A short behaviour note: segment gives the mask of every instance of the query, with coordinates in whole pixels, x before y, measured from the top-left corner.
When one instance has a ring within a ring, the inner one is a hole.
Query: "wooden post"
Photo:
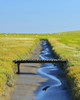
[[[17,73],[20,74],[20,63],[17,63],[18,71]]]

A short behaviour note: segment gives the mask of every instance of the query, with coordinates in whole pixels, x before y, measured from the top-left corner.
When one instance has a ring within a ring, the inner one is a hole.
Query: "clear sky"
[[[80,0],[0,0],[0,32],[4,32],[11,33],[9,32],[24,33],[48,33],[61,32],[65,31],[80,30]]]

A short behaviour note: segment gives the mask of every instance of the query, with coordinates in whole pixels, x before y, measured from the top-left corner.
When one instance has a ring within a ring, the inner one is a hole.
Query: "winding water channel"
[[[40,64],[24,63],[26,64],[21,64],[20,67],[21,71],[19,75],[16,75],[15,80],[15,82],[14,91],[11,93],[10,98],[9,100],[72,100],[71,93],[66,81],[65,76],[64,78],[62,70],[58,67],[58,64],[46,63],[41,63],[41,67],[40,68]],[[42,49],[40,55],[36,54],[37,55],[38,55],[40,59],[54,59],[53,54],[52,56],[50,48],[47,42],[46,41],[42,41],[42,45],[41,43]],[[38,51],[34,51],[37,52],[38,52]],[[38,46],[37,49],[38,50]]]
[[[66,81],[66,80],[63,75],[62,72],[62,71],[58,66],[57,64],[47,63],[43,63],[41,67],[42,68],[38,68],[38,75],[39,75],[48,79],[46,82],[41,82],[41,84],[40,82],[41,86],[39,86],[35,92],[36,96],[35,100],[72,100],[71,93]],[[51,51],[49,47],[49,46],[46,41],[43,41],[42,44],[42,48],[43,48],[40,55],[39,56],[40,59],[54,59],[53,54],[52,56]]]

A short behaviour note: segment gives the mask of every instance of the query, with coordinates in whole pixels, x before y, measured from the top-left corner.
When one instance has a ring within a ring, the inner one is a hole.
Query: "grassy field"
[[[9,86],[13,86],[14,84],[14,72],[16,71],[15,66],[12,62],[12,60],[16,59],[20,59],[24,58],[25,59],[29,57],[32,52],[32,51],[36,46],[40,38],[41,39],[48,39],[51,44],[53,48],[52,48],[55,52],[61,59],[67,59],[69,60],[68,64],[68,68],[64,67],[64,74],[65,74],[68,81],[70,85],[72,91],[73,99],[74,100],[80,100],[80,31],[73,31],[69,32],[56,33],[44,34],[14,34],[16,33],[10,34],[6,33],[0,34],[0,93],[4,93],[1,91],[4,91],[6,87],[6,85]]]
[[[70,85],[72,90],[73,100],[80,100],[80,31],[75,31],[71,32],[65,32],[53,34],[52,33],[49,37],[49,42],[50,42],[52,46],[54,51],[58,54],[60,58],[64,59],[68,59],[69,60],[68,64],[68,68],[65,68],[64,72],[68,81]]]
[[[32,51],[36,46],[38,42],[38,39],[34,38],[36,37],[32,38],[34,36],[20,34],[22,35],[18,34],[17,35],[15,34],[0,34],[0,95],[1,95],[3,94],[4,96],[4,91],[5,91],[7,86],[11,86],[10,87],[14,85],[14,73],[16,70],[15,64],[13,64],[12,60],[17,59],[25,59],[29,57],[30,57],[30,56],[32,53]]]

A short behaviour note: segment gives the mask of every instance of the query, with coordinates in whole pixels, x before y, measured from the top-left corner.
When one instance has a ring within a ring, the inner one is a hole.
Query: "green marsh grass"
[[[22,59],[22,58],[26,59],[30,54],[33,49],[34,48],[35,48],[40,38],[41,39],[48,39],[51,44],[53,48],[52,49],[58,54],[61,59],[68,59],[68,67],[66,68],[64,68],[64,73],[66,76],[66,78],[68,81],[72,91],[73,100],[80,100],[80,31],[70,31],[68,32],[55,33],[45,34],[18,34],[13,33],[13,34],[4,33],[0,34],[0,92],[1,94],[4,89],[5,91],[5,84],[9,86],[13,86],[14,84],[14,77],[15,67],[16,69],[15,64],[12,63],[12,60],[17,59]]]
[[[69,67],[65,68],[64,72],[71,88],[72,92],[72,94],[73,100],[80,100],[80,31],[74,31],[72,32],[66,32],[51,34],[49,38],[49,42],[50,42],[52,46],[54,51],[59,55],[61,59],[66,59],[70,60],[68,62],[68,66]]]
[[[14,74],[16,70],[16,66],[12,61],[15,59],[25,59],[29,57],[32,53],[32,51],[36,46],[38,42],[38,39],[34,38],[31,36],[31,37],[28,35],[27,34],[25,38],[24,36],[26,35],[21,34],[23,35],[19,34],[21,35],[17,34],[18,35],[14,34],[0,34],[0,95],[2,95],[6,88],[6,86],[9,86],[10,87],[14,85]]]

